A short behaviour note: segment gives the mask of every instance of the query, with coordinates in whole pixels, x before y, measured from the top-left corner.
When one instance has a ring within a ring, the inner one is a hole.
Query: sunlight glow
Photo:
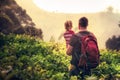
[[[96,12],[105,11],[107,7],[108,8],[110,6],[114,8],[115,11],[120,11],[120,4],[119,6],[120,0],[33,0],[33,1],[38,7],[47,11],[53,12],[57,12],[72,13],[81,13],[92,12]]]

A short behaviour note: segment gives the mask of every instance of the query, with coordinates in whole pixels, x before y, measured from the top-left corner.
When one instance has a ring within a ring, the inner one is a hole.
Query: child
[[[69,20],[64,23],[65,29],[66,31],[64,33],[64,38],[66,42],[66,47],[67,49],[70,39],[74,33],[74,31],[72,29],[72,22],[73,21]]]
[[[64,38],[66,42],[66,48],[68,48],[68,45],[70,41],[70,38],[75,34],[73,30],[72,29],[72,21],[68,20],[70,21],[66,21],[64,25],[65,26],[65,30],[66,30],[64,33]],[[68,68],[70,72],[74,67],[74,66],[70,64]]]

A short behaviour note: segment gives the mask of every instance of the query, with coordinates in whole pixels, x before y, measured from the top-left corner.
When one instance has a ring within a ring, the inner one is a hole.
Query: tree
[[[31,36],[40,37],[38,38],[43,39],[42,30],[40,29],[38,29],[34,26],[36,26],[34,22],[32,21],[31,17],[27,14],[26,10],[25,10],[18,5],[15,1],[16,0],[0,0],[0,32],[4,33],[5,34],[13,33],[18,34],[26,34]]]
[[[120,20],[118,26],[120,27]]]
[[[111,6],[110,5],[107,9],[108,14],[109,13],[113,13],[114,8]]]
[[[106,42],[106,48],[112,50],[118,50],[116,51],[120,50],[120,36],[118,37],[117,38],[114,34],[113,37],[108,39]]]

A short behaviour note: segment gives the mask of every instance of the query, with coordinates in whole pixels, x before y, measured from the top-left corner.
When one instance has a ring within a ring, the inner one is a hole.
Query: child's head
[[[72,22],[73,21],[69,20],[67,21],[66,21],[64,25],[66,30],[68,31],[68,30],[72,29]]]
[[[70,29],[72,29],[72,21],[70,19],[68,22]]]

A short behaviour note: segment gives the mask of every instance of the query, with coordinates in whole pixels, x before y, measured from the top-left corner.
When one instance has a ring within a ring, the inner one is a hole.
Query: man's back
[[[80,33],[77,35],[81,45],[80,49],[81,47],[81,52],[80,50],[81,54],[79,59],[79,63],[78,66],[85,67],[86,66],[92,68],[96,68],[98,66],[99,62],[99,58],[100,54],[99,56],[99,51],[96,37],[92,34],[94,33],[89,32],[89,34],[82,34]]]
[[[70,45],[73,47],[72,54],[71,64],[73,64],[77,66],[77,65],[79,61],[79,59],[78,61],[80,54],[81,56],[81,45],[80,36],[79,38],[80,34],[82,36],[88,35],[92,32],[86,31],[81,31],[79,32],[72,36],[72,37],[69,44]]]

